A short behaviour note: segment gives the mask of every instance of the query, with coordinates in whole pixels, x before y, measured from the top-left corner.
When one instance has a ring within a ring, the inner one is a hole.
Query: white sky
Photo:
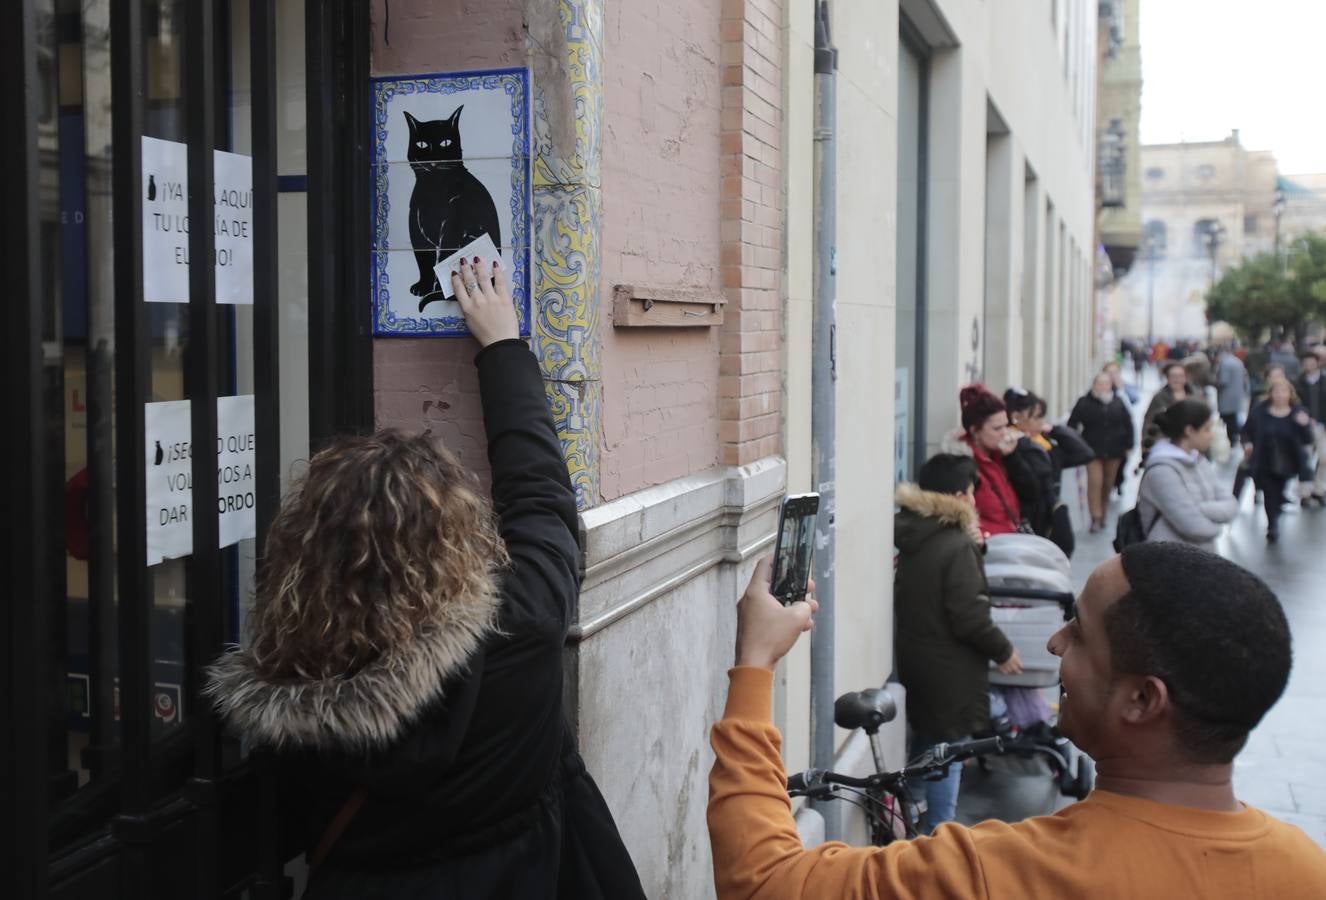
[[[1326,1],[1310,0],[1141,0],[1141,47],[1143,71],[1141,138],[1144,143],[1220,140],[1238,127],[1245,148],[1274,151],[1282,174],[1326,173]]]

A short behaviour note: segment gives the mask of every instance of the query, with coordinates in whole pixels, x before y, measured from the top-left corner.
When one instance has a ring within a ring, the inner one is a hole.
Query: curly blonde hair
[[[340,438],[314,456],[302,481],[287,496],[267,535],[257,588],[250,649],[259,676],[272,680],[293,678],[322,679],[351,673],[425,632],[452,599],[495,594],[498,571],[510,563],[491,505],[478,490],[474,477],[430,437],[387,430],[369,436]]]

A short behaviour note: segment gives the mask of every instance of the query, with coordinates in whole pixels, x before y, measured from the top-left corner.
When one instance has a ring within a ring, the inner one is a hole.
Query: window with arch
[[[1151,255],[1156,258],[1165,256],[1167,248],[1167,226],[1162,220],[1149,220],[1144,227],[1144,252],[1149,246]]]

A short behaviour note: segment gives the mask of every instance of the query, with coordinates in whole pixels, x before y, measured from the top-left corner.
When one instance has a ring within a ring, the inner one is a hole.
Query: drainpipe
[[[816,103],[814,123],[814,258],[812,408],[812,460],[821,501],[817,519],[814,572],[820,609],[811,642],[811,757],[813,767],[832,770],[834,757],[835,641],[834,567],[835,563],[834,519],[835,509],[836,339],[836,152],[835,148],[837,51],[831,44],[827,0],[817,0],[814,69]],[[828,800],[814,804],[825,820],[825,839],[839,839],[839,816]]]

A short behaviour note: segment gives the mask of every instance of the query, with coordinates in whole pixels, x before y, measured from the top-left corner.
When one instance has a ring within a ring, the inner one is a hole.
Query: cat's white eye
[[[422,150],[424,149],[428,149],[429,144],[425,141],[420,140],[415,142],[415,147]]]
[[[444,139],[441,143],[441,147],[448,147],[452,145],[452,141],[449,139]]]

